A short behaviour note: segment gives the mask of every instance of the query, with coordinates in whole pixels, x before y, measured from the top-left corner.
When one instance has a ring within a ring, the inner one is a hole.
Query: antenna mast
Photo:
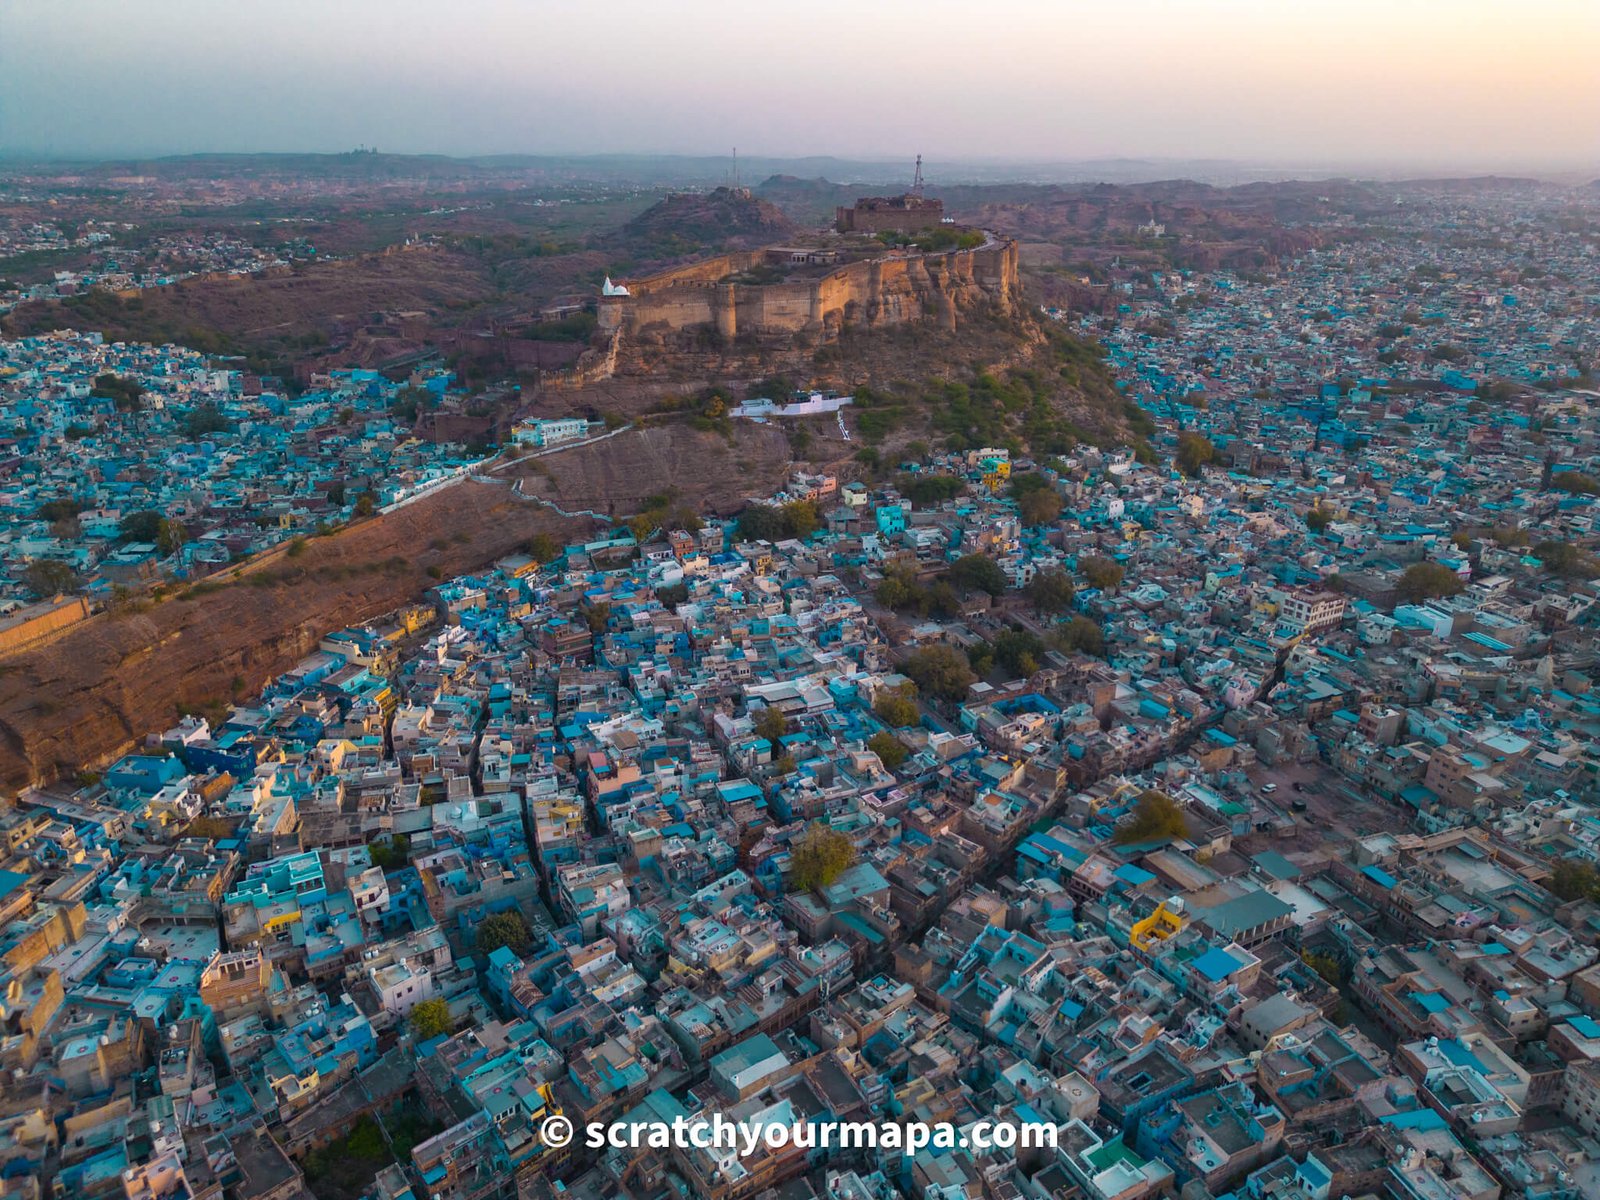
[[[735,145],[732,151],[732,164],[731,168],[732,176],[732,187],[736,190],[739,186],[739,179],[737,155],[737,149]]]
[[[919,153],[916,158],[915,170],[913,183],[911,189],[911,194],[918,197],[922,195],[923,190],[922,157]]]

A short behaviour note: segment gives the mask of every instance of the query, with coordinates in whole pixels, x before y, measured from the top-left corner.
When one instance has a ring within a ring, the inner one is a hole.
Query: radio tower
[[[737,156],[737,149],[735,146],[732,150],[731,179],[731,185],[734,190],[739,189],[739,180]]]
[[[912,195],[921,198],[923,191],[922,156],[918,153],[916,160],[914,178],[911,190]]]

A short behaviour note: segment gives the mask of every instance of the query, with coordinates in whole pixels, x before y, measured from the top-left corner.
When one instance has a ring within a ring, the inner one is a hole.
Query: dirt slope
[[[588,508],[621,519],[643,509],[648,498],[669,493],[702,510],[726,514],[738,512],[750,495],[766,495],[782,486],[791,453],[784,432],[775,425],[759,425],[742,420],[734,422],[731,439],[679,423],[650,424],[590,445],[517,465],[507,476],[523,475],[524,491],[555,501],[569,512]]]

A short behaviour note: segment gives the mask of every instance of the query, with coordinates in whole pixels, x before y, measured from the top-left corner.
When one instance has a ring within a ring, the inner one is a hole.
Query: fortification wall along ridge
[[[962,312],[981,304],[1009,312],[1020,299],[1018,243],[990,238],[983,246],[928,253],[896,252],[851,262],[819,276],[764,284],[732,282],[734,277],[767,263],[767,250],[727,254],[627,282],[628,295],[602,297],[598,311],[600,331],[636,342],[711,331],[728,341],[741,336],[806,338],[818,342],[834,339],[847,327],[877,327],[932,319],[954,330]]]

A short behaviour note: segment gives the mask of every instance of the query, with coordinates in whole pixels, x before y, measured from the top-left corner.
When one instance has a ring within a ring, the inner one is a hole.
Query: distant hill
[[[756,198],[749,189],[720,187],[705,193],[676,193],[666,197],[617,230],[610,239],[615,247],[642,257],[664,258],[703,253],[712,248],[752,248],[790,237],[801,231],[775,204]]]
[[[789,174],[773,174],[754,189],[759,198],[776,204],[792,219],[806,225],[822,225],[831,221],[838,206],[852,204],[857,197],[868,193],[859,185],[838,184],[824,177],[804,178]]]

